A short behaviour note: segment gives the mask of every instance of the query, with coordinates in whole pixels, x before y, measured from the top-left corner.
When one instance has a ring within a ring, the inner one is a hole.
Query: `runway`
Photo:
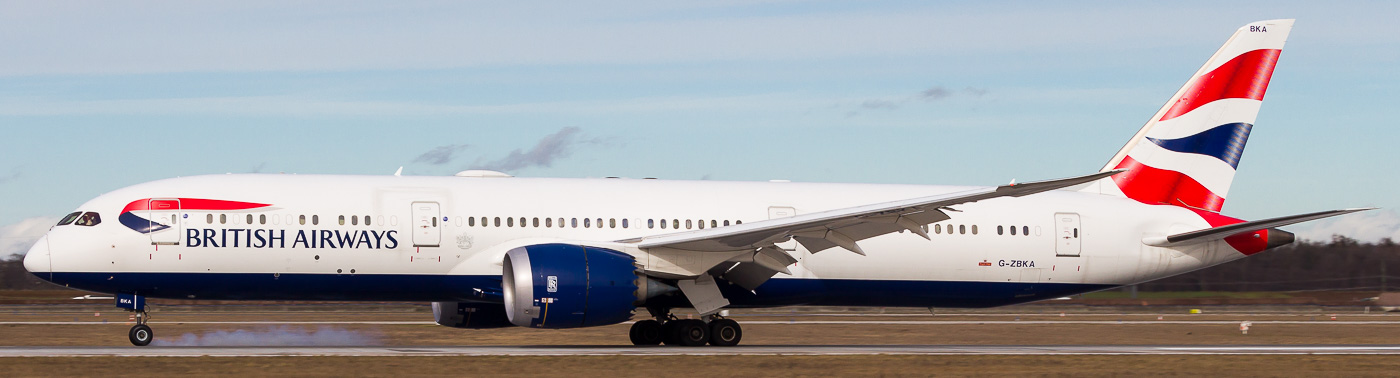
[[[1400,354],[1400,345],[1221,345],[1207,346],[1187,345],[1165,346],[1101,345],[752,345],[733,347],[541,346],[406,346],[386,347],[370,346],[246,347],[0,347],[0,357],[276,357],[299,356],[375,356],[392,357],[415,356],[615,356],[619,355],[652,356],[792,355],[797,356],[828,355],[1395,355]]]

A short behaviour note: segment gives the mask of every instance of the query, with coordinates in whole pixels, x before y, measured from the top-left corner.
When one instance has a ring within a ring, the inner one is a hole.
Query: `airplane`
[[[117,306],[138,315],[128,337],[138,347],[153,341],[146,298],[233,300],[430,301],[437,325],[478,330],[514,326],[554,329],[620,324],[641,314],[628,331],[634,345],[729,346],[740,344],[743,330],[726,309],[806,305],[918,307],[991,307],[1053,299],[1149,281],[1221,264],[1293,243],[1295,236],[1276,227],[1370,209],[1343,209],[1244,222],[1220,212],[1293,19],[1259,21],[1241,27],[1098,172],[1076,177],[984,187],[773,182],[727,182],[613,178],[591,179],[521,178],[494,171],[470,170],[449,177],[256,174],[209,175],[158,180],[115,190],[82,204],[44,235],[24,257],[24,268],[40,278],[65,287],[115,295]],[[678,318],[673,309],[694,309],[699,319]]]

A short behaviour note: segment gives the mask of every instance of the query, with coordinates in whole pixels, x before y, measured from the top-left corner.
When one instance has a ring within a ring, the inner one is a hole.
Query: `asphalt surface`
[[[1278,354],[1353,355],[1400,354],[1400,345],[1295,345],[1287,346],[1263,345],[1169,346],[1080,345],[1049,346],[1041,345],[751,345],[733,347],[539,346],[398,346],[394,347],[360,346],[232,347],[0,347],[0,357],[268,357],[291,356],[596,356],[620,355],[656,356],[691,355],[1011,355],[1255,355]]]

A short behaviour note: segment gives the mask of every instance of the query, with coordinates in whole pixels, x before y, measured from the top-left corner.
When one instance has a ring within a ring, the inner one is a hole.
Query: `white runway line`
[[[788,325],[1002,325],[1016,324],[1037,325],[1071,324],[1080,325],[1141,325],[1164,324],[1239,324],[1240,320],[1056,320],[989,320],[985,321],[973,320],[946,321],[936,320],[917,321],[913,320],[868,321],[856,320],[797,320],[793,321],[773,320],[741,321],[741,324]],[[241,325],[435,325],[433,321],[152,321],[148,324]],[[1254,324],[1296,324],[1319,325],[1400,325],[1400,319],[1392,321],[1342,321],[1324,320],[1308,321],[1300,320],[1250,321]],[[113,321],[109,322],[93,321],[6,321],[0,325],[94,325],[131,324],[131,321]]]
[[[603,356],[619,355],[640,356],[717,355],[1264,355],[1269,354],[1400,355],[1400,345],[1335,345],[1267,346],[1254,345],[1216,346],[1007,345],[839,345],[775,346],[756,345],[733,347],[541,346],[445,346],[393,347],[0,347],[0,357],[275,357],[298,356]]]

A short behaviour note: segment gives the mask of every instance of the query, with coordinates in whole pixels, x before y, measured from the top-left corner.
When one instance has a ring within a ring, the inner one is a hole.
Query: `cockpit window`
[[[61,226],[70,224],[77,220],[79,216],[83,212],[74,212],[65,216],[58,222],[56,226]]]
[[[99,214],[95,212],[88,212],[82,214],[74,223],[75,225],[84,226],[94,226],[101,223],[101,220]]]

